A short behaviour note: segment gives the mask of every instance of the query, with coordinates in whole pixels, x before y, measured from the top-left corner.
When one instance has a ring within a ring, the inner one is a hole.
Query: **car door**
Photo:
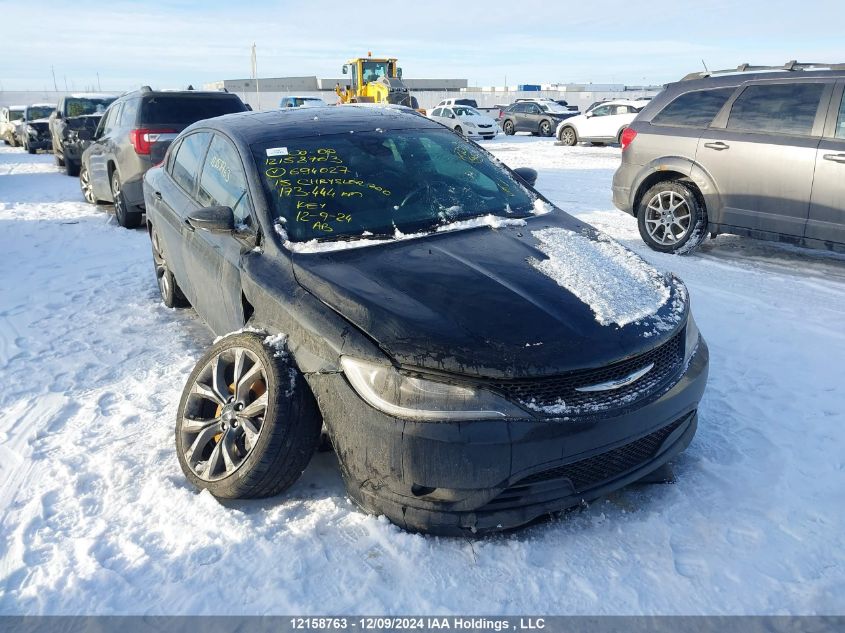
[[[586,114],[583,120],[578,126],[577,132],[580,138],[599,138],[605,136],[603,130],[609,127],[608,120],[612,118],[613,106],[609,104],[599,106]]]
[[[148,184],[155,185],[151,200],[155,206],[154,228],[162,242],[169,266],[183,292],[194,307],[199,311],[196,301],[197,295],[191,284],[189,269],[191,259],[188,255],[193,229],[187,223],[188,216],[199,207],[195,199],[198,176],[211,139],[211,131],[198,131],[182,138],[168,156],[165,173],[155,180],[149,179]]]
[[[224,334],[244,326],[244,316],[241,298],[241,261],[244,256],[258,256],[250,253],[255,244],[257,226],[243,162],[234,144],[220,133],[214,133],[200,173],[195,199],[196,209],[215,206],[226,206],[233,210],[236,228],[233,233],[214,233],[198,229],[188,233],[185,252],[187,273],[194,297],[192,304],[215,333]]]
[[[433,110],[429,116],[435,121],[442,124],[442,107],[438,106]]]
[[[749,82],[737,92],[700,137],[695,160],[711,177],[719,194],[722,208],[720,223],[752,230],[803,237],[808,214],[817,149],[833,85],[829,79],[797,79],[788,81],[762,80]]]
[[[544,117],[542,111],[538,105],[534,103],[525,104],[525,114],[522,118],[521,125],[518,129],[522,131],[537,132],[539,129],[540,120]]]
[[[100,200],[111,200],[111,190],[107,165],[113,144],[113,137],[114,129],[122,108],[122,102],[116,102],[106,111],[95,135],[95,140],[92,144],[88,156],[90,180],[93,188],[95,197]]]
[[[840,81],[836,87],[828,112],[826,125],[816,155],[815,172],[805,237],[812,239],[845,244],[845,95],[845,81]]]

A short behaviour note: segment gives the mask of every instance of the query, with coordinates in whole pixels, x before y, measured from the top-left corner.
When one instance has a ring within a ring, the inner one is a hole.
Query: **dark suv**
[[[694,74],[670,85],[648,104],[622,135],[622,162],[613,179],[613,197],[615,206],[637,217],[640,233],[645,243],[656,251],[688,253],[706,238],[723,232],[845,252],[845,66],[790,63],[780,67],[740,67],[736,70]]]
[[[536,135],[547,137],[552,135],[560,122],[577,114],[569,109],[554,102],[542,103],[526,101],[518,101],[504,110],[500,117],[500,122],[505,135],[512,135],[520,131],[526,131]]]
[[[49,118],[49,127],[54,155],[57,166],[64,166],[68,176],[78,176],[79,172],[82,152],[90,143],[90,139],[82,140],[77,133],[81,130],[86,130],[93,136],[106,109],[117,97],[113,95],[93,94],[74,94],[61,98],[57,108]]]
[[[48,119],[55,110],[55,104],[34,104],[26,107],[23,118],[19,127],[19,142],[29,154],[34,154],[40,149],[49,149],[51,144]]]
[[[227,114],[246,111],[246,107],[238,96],[227,92],[177,91],[154,91],[145,85],[139,90],[121,95],[106,111],[94,135],[93,143],[83,152],[80,171],[80,186],[87,201],[93,203],[100,201],[113,202],[117,219],[120,225],[130,229],[141,225],[144,208],[142,182],[144,174],[149,168],[162,160],[169,145],[184,128],[197,121]],[[82,131],[80,138],[86,139],[91,137]]]

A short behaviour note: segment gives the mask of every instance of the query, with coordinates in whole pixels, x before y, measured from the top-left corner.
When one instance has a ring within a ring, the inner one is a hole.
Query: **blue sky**
[[[611,0],[574,0],[558,3],[538,0],[385,2],[358,0],[231,2],[179,2],[109,3],[0,0],[0,12],[4,25],[0,39],[0,89],[11,90],[53,88],[52,65],[59,88],[81,89],[97,85],[97,72],[103,89],[122,90],[148,84],[158,87],[185,87],[219,79],[249,77],[251,44],[257,43],[260,76],[313,75],[338,78],[345,59],[366,54],[397,56],[407,78],[466,78],[473,85],[561,82],[627,83],[664,83],[701,68],[701,58],[711,69],[733,67],[740,63],[779,64],[794,58],[804,61],[845,62],[845,0],[809,0],[802,2],[773,0],[640,2]]]

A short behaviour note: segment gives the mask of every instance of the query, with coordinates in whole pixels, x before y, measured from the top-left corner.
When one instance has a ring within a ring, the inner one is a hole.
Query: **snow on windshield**
[[[638,256],[618,243],[601,234],[595,239],[569,230],[558,228],[548,228],[531,233],[540,243],[538,248],[549,258],[544,260],[531,260],[531,264],[589,306],[600,324],[622,326],[654,315],[670,299],[670,290],[663,276]]]

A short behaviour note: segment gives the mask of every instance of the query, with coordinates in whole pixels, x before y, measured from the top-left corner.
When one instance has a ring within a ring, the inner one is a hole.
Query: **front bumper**
[[[312,374],[307,377],[318,400],[336,452],[350,497],[367,512],[384,515],[406,529],[445,535],[489,532],[517,527],[539,517],[594,499],[643,477],[683,451],[696,431],[698,405],[706,384],[710,356],[703,339],[684,374],[669,390],[641,407],[620,415],[574,421],[525,419],[460,422],[418,422],[393,418],[371,408],[359,398],[342,374]]]
[[[472,139],[483,138],[487,139],[494,138],[497,134],[497,130],[495,126],[491,128],[483,128],[468,129],[465,133],[467,137]]]

